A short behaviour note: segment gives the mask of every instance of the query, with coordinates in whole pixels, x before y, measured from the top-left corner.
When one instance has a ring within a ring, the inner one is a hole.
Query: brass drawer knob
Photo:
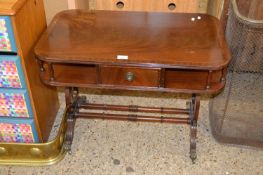
[[[134,73],[130,72],[127,72],[125,78],[126,76],[126,80],[130,82],[132,82],[134,79]]]

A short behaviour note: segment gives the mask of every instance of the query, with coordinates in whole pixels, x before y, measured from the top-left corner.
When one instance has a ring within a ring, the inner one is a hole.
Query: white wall
[[[88,9],[89,0],[48,0],[44,0],[44,2],[46,14],[47,23],[49,24],[52,19],[54,16],[56,14],[61,11],[68,9],[68,1],[71,3],[76,3],[76,7],[79,8],[84,9]]]
[[[67,0],[44,0],[45,9],[47,22],[49,24],[50,20],[51,21],[55,14],[56,14],[61,11],[68,9],[68,7]]]

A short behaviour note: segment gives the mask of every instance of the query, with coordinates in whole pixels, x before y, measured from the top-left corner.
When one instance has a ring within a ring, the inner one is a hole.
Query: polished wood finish
[[[85,109],[99,110],[103,110],[122,111],[139,112],[152,113],[171,114],[186,114],[186,115],[190,113],[190,111],[186,109],[174,108],[169,108],[149,107],[145,107],[133,105],[128,106],[118,105],[113,105],[97,104],[85,103],[87,104],[82,104],[78,107]]]
[[[54,74],[54,79],[55,81],[50,82],[50,78],[51,77],[50,72],[46,71],[42,72],[41,76],[43,81],[47,84],[49,83],[55,83],[60,84],[55,86],[72,86],[73,83],[78,84],[82,84],[83,86],[87,84],[96,84],[97,82],[97,73],[96,68],[94,65],[90,65],[74,64],[75,65],[69,64],[53,64]],[[47,64],[45,64],[44,69],[48,71],[49,68]]]
[[[175,70],[176,69],[167,69],[165,75],[165,88],[183,89],[196,90],[203,90],[208,89],[212,90],[221,89],[224,85],[224,81],[222,81],[222,78],[225,77],[222,70],[216,71],[211,71],[211,73],[208,72],[210,71],[203,71],[179,69]],[[211,74],[210,78],[209,74]]]
[[[58,101],[56,89],[52,87],[43,85],[39,79],[38,71],[38,65],[33,52],[33,48],[41,34],[46,28],[45,15],[44,8],[42,0],[30,0],[26,1],[15,1],[14,6],[20,4],[19,11],[16,11],[15,15],[11,16],[12,23],[16,40],[18,50],[18,54],[21,60],[21,61],[30,98],[35,121],[37,128],[39,136],[40,141],[47,141],[50,132],[58,109]],[[25,2],[22,4],[19,3]]]
[[[192,99],[189,104],[187,109],[169,108],[144,107],[138,106],[109,105],[103,104],[92,104],[87,102],[85,96],[79,96],[77,88],[65,88],[66,92],[66,96],[67,120],[67,128],[64,145],[65,149],[71,152],[71,147],[73,139],[74,131],[74,127],[76,119],[80,118],[91,119],[99,119],[118,120],[148,122],[174,123],[179,124],[186,124],[190,125],[190,157],[194,164],[196,159],[196,149],[197,127],[197,123],[200,105],[200,96],[193,94]],[[155,116],[148,116],[134,114],[134,112],[158,113],[165,114],[173,114],[188,115],[188,117],[177,117]],[[110,113],[113,111],[122,111],[129,112],[132,114],[118,114]],[[95,110],[104,110],[103,114]],[[90,112],[86,110],[94,110],[97,112]]]
[[[160,68],[147,68],[129,67],[109,66],[101,66],[100,71],[100,75],[101,84],[107,85],[122,86],[140,86],[155,87],[159,87],[160,77]],[[131,81],[127,80],[127,75],[128,77],[130,73],[131,79]]]
[[[59,86],[108,88],[113,89],[126,89],[183,92],[186,93],[215,93],[222,89],[225,83],[225,74],[223,73],[230,59],[230,56],[219,21],[215,18],[207,15],[191,14],[145,13],[146,12],[123,12],[70,10],[63,12],[57,15],[48,29],[42,36],[35,48],[35,52],[40,62],[44,62],[45,71],[41,73],[43,82],[50,85]],[[124,78],[128,72],[134,73],[135,79],[132,81],[128,81]],[[124,60],[116,59],[120,55],[125,55],[128,59]],[[191,20],[192,16],[201,17],[201,19],[196,21]],[[73,77],[79,77],[77,80]]]
[[[57,15],[53,22],[41,38],[34,51],[40,60],[51,62],[76,63],[113,63],[121,65],[134,64],[143,64],[146,66],[169,67],[176,67],[200,69],[211,69],[209,70],[219,69],[226,66],[230,58],[228,50],[224,39],[224,35],[219,22],[216,18],[207,15],[191,14],[184,14],[129,12],[86,11],[76,10],[66,11]],[[117,60],[117,55],[126,55],[130,58],[127,60]],[[202,20],[191,21],[191,17],[201,16]]]
[[[43,82],[48,85],[65,87],[63,86],[72,87],[76,86],[81,87],[97,88],[110,89],[121,89],[153,91],[179,92],[190,93],[213,93],[223,88],[225,83],[226,69],[215,71],[196,70],[180,69],[174,69],[168,68],[168,69],[133,67],[128,66],[120,68],[119,66],[110,66],[105,70],[101,71],[100,66],[80,64],[53,64],[54,74],[54,79],[52,80],[47,63],[43,68],[47,71],[42,71],[40,75]],[[133,72],[136,77],[134,81],[127,81],[125,77],[128,72]]]
[[[137,121],[143,121],[177,123],[189,124],[191,128],[190,156],[193,162],[196,158],[196,139],[197,123],[200,105],[200,99],[199,94],[206,93],[216,94],[224,87],[226,75],[225,71],[230,59],[230,55],[219,21],[210,15],[133,12],[90,11],[72,10],[59,13],[40,39],[35,48],[35,53],[39,61],[41,78],[44,83],[54,86],[66,86],[66,105],[71,111],[68,117],[68,124],[69,128],[66,135],[66,148],[70,150],[74,132],[74,124],[77,117]],[[94,104],[89,104],[83,97],[76,95],[78,87],[150,91],[168,91],[193,94],[189,109],[143,107]],[[80,109],[106,110],[138,112],[160,112],[189,115],[185,118],[148,116],[105,113],[84,112]]]
[[[0,15],[13,15],[19,10],[21,9],[24,4],[26,0],[0,0]]]
[[[190,119],[188,118],[167,117],[152,116],[134,115],[115,114],[97,113],[86,112],[82,112],[80,113],[76,113],[75,116],[77,118],[97,119],[99,119],[115,120],[128,121],[132,121],[149,122],[153,122],[170,123],[184,124],[188,124],[190,123]]]

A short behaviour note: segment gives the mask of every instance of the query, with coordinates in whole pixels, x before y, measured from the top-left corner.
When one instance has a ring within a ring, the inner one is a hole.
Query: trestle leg
[[[192,97],[192,101],[190,107],[190,140],[190,157],[193,163],[195,163],[197,157],[196,150],[197,131],[197,122],[199,114],[200,102],[200,98],[199,94],[198,96],[194,94]]]
[[[190,127],[190,157],[193,163],[195,163],[197,156],[196,151],[196,147],[197,131],[197,122],[195,121],[193,121]]]
[[[74,134],[74,130],[76,119],[75,115],[78,111],[79,110],[79,106],[86,102],[86,98],[84,96],[80,97],[79,98],[78,92],[78,88],[71,88],[71,87],[65,89],[66,104],[67,110],[68,108],[67,123],[67,128],[64,145],[65,146],[65,150],[67,150],[70,155],[71,153],[71,147],[73,140]]]
[[[112,105],[90,104],[86,102],[86,96],[79,96],[78,92],[78,88],[69,87],[65,89],[66,104],[67,110],[67,130],[65,136],[64,146],[67,151],[71,154],[71,147],[74,135],[74,129],[76,118],[97,118],[106,119],[127,120],[131,120],[131,115],[126,116],[124,115],[110,114],[104,115],[100,115],[100,113],[95,113],[79,112],[79,109],[92,109],[103,110],[103,109],[119,111],[131,111],[131,107],[129,106]],[[159,112],[179,114],[186,114],[190,116],[187,118],[171,118],[167,117],[165,118],[161,117],[141,116],[137,116],[134,118],[132,118],[132,121],[143,121],[160,122],[190,124],[190,157],[193,163],[195,163],[197,156],[196,150],[197,130],[197,123],[199,114],[200,102],[200,96],[193,93],[189,109],[165,108],[157,108],[141,107],[137,106],[135,111],[141,111],[153,113],[155,112]]]

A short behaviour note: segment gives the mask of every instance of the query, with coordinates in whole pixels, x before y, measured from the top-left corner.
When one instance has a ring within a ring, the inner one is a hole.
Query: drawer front
[[[19,57],[15,56],[1,56],[0,54],[0,87],[3,88],[25,88],[25,82]]]
[[[0,16],[0,52],[17,52],[17,50],[15,42],[14,35],[11,23],[11,20],[9,16]]]
[[[98,10],[114,10],[135,11],[147,11],[168,12],[182,12],[195,13],[199,12],[199,0],[187,0],[189,1],[181,0],[95,0],[95,9]]]
[[[100,72],[101,83],[104,84],[109,85],[130,86],[134,86],[155,87],[159,87],[160,77],[160,69],[158,68],[150,68],[128,67],[124,67],[106,66],[102,66]]]
[[[1,89],[0,94],[0,116],[3,117],[7,117],[26,118],[32,118],[32,110],[30,102],[29,97],[26,90],[15,90],[5,89]]]
[[[17,119],[13,120],[9,120],[0,118],[0,142],[13,143],[32,143],[39,142],[37,134],[35,125],[33,121],[33,120],[30,119],[26,120],[19,120]]]

